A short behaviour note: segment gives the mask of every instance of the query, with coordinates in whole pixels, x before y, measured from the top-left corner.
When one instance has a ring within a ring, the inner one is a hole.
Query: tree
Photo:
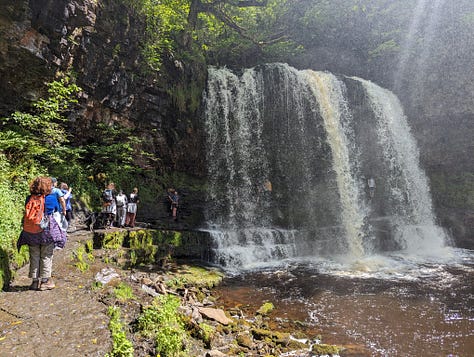
[[[211,54],[210,58],[217,57],[222,53],[232,53],[234,48],[239,48],[240,53],[250,52],[257,54],[259,58],[263,56],[267,47],[284,42],[288,42],[286,14],[291,6],[292,1],[284,0],[164,0],[160,1],[150,0],[143,0],[138,4],[130,1],[130,6],[140,11],[145,18],[146,26],[146,37],[143,49],[144,56],[151,68],[158,71],[161,67],[163,55],[168,54],[175,58],[178,50],[192,52],[203,51]]]

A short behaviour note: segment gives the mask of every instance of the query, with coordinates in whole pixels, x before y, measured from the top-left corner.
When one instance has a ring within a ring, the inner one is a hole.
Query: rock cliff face
[[[162,169],[169,168],[201,176],[203,172],[202,151],[198,126],[196,122],[198,106],[186,102],[186,91],[191,87],[200,92],[204,86],[205,68],[195,62],[183,63],[167,57],[159,74],[145,74],[140,48],[145,24],[120,1],[107,1],[86,0],[70,1],[48,0],[20,1],[7,0],[0,3],[0,74],[2,78],[0,86],[0,115],[8,115],[11,111],[24,108],[44,91],[44,83],[52,79],[57,72],[71,70],[76,73],[79,85],[83,88],[81,108],[70,117],[71,127],[79,143],[93,138],[94,134],[91,130],[93,124],[100,121],[109,124],[116,122],[133,129],[144,141],[147,151],[155,153]]]

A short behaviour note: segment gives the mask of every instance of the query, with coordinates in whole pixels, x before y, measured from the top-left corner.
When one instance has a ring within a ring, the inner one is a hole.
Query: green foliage
[[[7,286],[8,286],[9,283],[11,278],[11,273],[9,263],[9,256],[0,246],[0,290]]]
[[[185,29],[187,22],[187,16],[189,9],[189,1],[179,0],[165,0],[161,1],[147,0],[141,0],[137,1],[123,1],[129,6],[143,16],[145,21],[145,38],[142,47],[142,54],[146,62],[150,68],[155,71],[160,71],[162,64],[162,57],[165,53],[172,54],[176,48],[176,43],[174,36]]]
[[[183,276],[177,276],[173,278],[166,281],[166,286],[170,288],[179,289],[185,288],[186,287],[188,283],[187,279]]]
[[[64,153],[64,149],[58,151],[68,140],[64,124],[66,120],[64,115],[73,103],[77,102],[76,96],[80,89],[68,76],[48,84],[48,97],[40,99],[33,104],[32,113],[14,112],[9,117],[0,119],[0,149],[4,154],[9,162],[19,167],[42,164],[50,167],[60,162],[64,162],[65,157],[58,155]]]
[[[93,239],[90,239],[86,241],[84,247],[85,245],[85,249],[86,253],[91,254],[92,254],[94,248],[93,247]]]
[[[163,295],[157,297],[151,306],[146,307],[138,319],[138,328],[145,337],[154,337],[156,341],[156,350],[162,357],[169,357],[184,356],[183,343],[187,336],[184,328],[184,324],[177,310],[180,305],[180,301],[178,297],[171,295]]]
[[[25,251],[17,252],[15,246],[17,238],[21,230],[21,221],[25,197],[28,193],[28,184],[32,178],[40,174],[47,175],[50,168],[60,169],[67,166],[74,154],[74,150],[66,147],[67,139],[64,116],[71,105],[78,101],[74,98],[80,89],[70,77],[66,76],[48,84],[48,97],[34,102],[30,113],[20,112],[14,112],[8,117],[0,119],[0,232],[0,247],[9,258],[10,264],[23,265],[28,257]]]
[[[102,283],[98,281],[94,281],[93,283],[92,281],[91,288],[93,290],[99,290],[103,288],[103,283]]]
[[[128,340],[121,321],[120,320],[120,308],[113,306],[109,306],[108,313],[110,317],[109,328],[111,332],[112,336],[113,348],[111,352],[106,355],[106,357],[134,357],[134,351],[133,344]]]
[[[11,166],[5,156],[0,151],[0,248],[0,291],[6,285],[8,285],[11,275],[10,266],[21,266],[28,260],[28,249],[22,249],[19,253],[16,248],[16,244],[21,228],[21,222],[23,214],[23,207],[26,194],[28,191],[27,181],[22,178],[25,173],[18,172],[15,170],[11,171]]]
[[[114,288],[114,294],[118,301],[125,302],[129,300],[135,299],[136,297],[134,296],[132,288],[127,284],[122,282],[120,283],[119,283],[117,287]]]
[[[85,272],[89,269],[90,265],[89,263],[93,262],[95,259],[92,253],[93,252],[87,252],[85,246],[81,246],[77,248],[77,250],[72,253],[72,260],[74,260],[75,261],[74,266],[78,268],[81,272]]]
[[[95,140],[94,142],[75,149],[77,154],[76,158],[72,158],[67,167],[63,167],[59,166],[57,176],[70,182],[74,182],[79,192],[87,194],[80,197],[91,208],[95,210],[100,207],[100,194],[108,182],[115,182],[117,189],[123,189],[126,193],[131,191],[133,187],[137,186],[137,178],[141,177],[145,172],[133,162],[138,156],[145,157],[143,153],[138,152],[138,148],[142,140],[135,135],[130,128],[127,128],[117,123],[111,124],[97,123],[90,129],[94,131]]]
[[[134,1],[128,0],[122,0],[130,9],[142,15],[145,23],[145,38],[142,45],[142,54],[149,68],[154,71],[159,71],[162,67],[164,55],[180,60],[200,58],[202,53],[206,53],[213,63],[226,59],[227,63],[232,60],[239,61],[242,57],[257,58],[262,59],[269,54],[274,59],[279,58],[288,53],[293,53],[298,46],[286,36],[288,27],[287,14],[292,5],[292,1],[284,0],[255,1],[252,5],[242,6],[241,2],[230,0],[211,2],[203,0],[165,0],[161,1],[147,0]],[[266,52],[261,49],[281,41],[286,41],[286,46],[278,46]]]
[[[204,343],[206,347],[207,348],[211,348],[211,342],[216,332],[216,331],[215,327],[205,323],[200,323],[199,326],[199,336]]]
[[[294,5],[293,1],[281,0],[269,0],[265,6],[238,7],[235,2],[228,1],[219,9],[223,15],[217,17],[214,12],[200,14],[200,26],[196,31],[196,39],[205,51],[210,63],[217,64],[221,62],[241,65],[243,59],[252,64],[270,61],[282,61],[290,56],[301,52],[302,47],[293,40],[289,27],[288,17]]]
[[[95,133],[97,141],[82,148],[83,160],[88,163],[85,168],[88,172],[95,173],[105,172],[108,173],[115,172],[117,167],[126,171],[133,168],[133,161],[134,145],[140,142],[139,138],[132,134],[132,130],[124,127],[118,124],[109,125],[104,123],[96,123],[92,129]]]

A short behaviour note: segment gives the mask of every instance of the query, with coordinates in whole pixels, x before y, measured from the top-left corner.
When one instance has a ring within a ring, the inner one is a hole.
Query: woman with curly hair
[[[23,229],[17,243],[17,248],[20,249],[22,245],[28,245],[30,257],[29,276],[33,280],[30,289],[34,290],[48,290],[53,289],[55,285],[51,278],[52,273],[53,255],[55,248],[63,248],[66,241],[66,233],[61,230],[57,222],[53,217],[53,213],[57,211],[62,211],[55,194],[51,194],[53,185],[50,177],[39,176],[30,183],[30,195],[26,198],[25,207],[33,196],[44,196],[44,213],[49,219],[47,226],[42,230],[34,233]]]

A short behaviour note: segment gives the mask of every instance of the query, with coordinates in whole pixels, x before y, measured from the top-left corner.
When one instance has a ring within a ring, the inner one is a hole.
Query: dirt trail
[[[9,292],[0,292],[0,356],[46,356],[50,357],[61,356],[103,356],[111,350],[111,340],[108,325],[107,307],[98,301],[91,288],[94,277],[93,269],[82,273],[73,265],[72,254],[85,240],[91,238],[90,233],[86,231],[77,231],[68,235],[68,243],[63,250],[55,251],[53,267],[53,279],[56,285],[55,289],[48,291],[32,291],[28,290],[31,281],[28,277],[28,264],[16,273]]]

